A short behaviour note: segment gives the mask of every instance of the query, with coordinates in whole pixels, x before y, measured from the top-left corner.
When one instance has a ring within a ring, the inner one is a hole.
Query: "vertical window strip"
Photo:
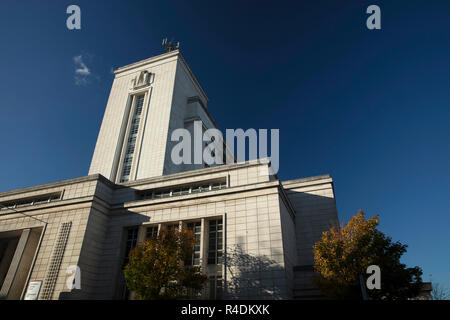
[[[208,244],[208,258],[207,262],[209,267],[208,266],[209,282],[209,299],[222,299],[223,283],[222,274],[223,252],[223,222],[221,218],[216,220],[209,220],[208,237],[209,235]]]
[[[223,280],[221,275],[214,275],[209,277],[209,298],[215,300],[219,300],[223,298]]]
[[[136,246],[137,242],[138,234],[138,228],[136,227],[127,230],[127,235],[125,251],[123,262],[123,267],[125,267],[129,262],[129,255],[132,249]]]
[[[222,263],[223,247],[223,231],[222,218],[217,220],[213,220],[209,221],[209,237],[208,260],[208,264],[216,265]]]
[[[201,236],[201,222],[193,222],[187,224],[187,229],[193,231],[194,235],[198,240],[198,242],[194,245],[193,250],[192,256],[186,261],[186,265],[193,265],[197,266],[200,265],[200,250],[201,246],[200,242]]]
[[[141,118],[145,95],[140,95],[136,97],[135,109],[128,138],[127,143],[126,151],[123,163],[122,172],[120,182],[125,182],[130,180],[131,169],[136,145],[137,136],[139,129],[140,122]]]

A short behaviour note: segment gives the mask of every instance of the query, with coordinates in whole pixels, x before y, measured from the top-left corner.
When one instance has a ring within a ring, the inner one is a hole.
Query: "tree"
[[[412,298],[418,295],[422,287],[422,282],[421,278],[422,272],[419,267],[408,268],[400,262],[400,258],[406,251],[407,246],[398,242],[393,243],[391,238],[376,229],[379,223],[378,215],[366,220],[363,212],[359,210],[358,214],[352,217],[346,226],[334,227],[322,234],[322,239],[315,243],[313,250],[315,263],[314,268],[320,275],[313,280],[315,284],[324,296],[335,299],[362,299],[359,276],[367,277],[366,271],[368,266],[373,265],[379,266],[381,271],[381,289],[367,290],[368,298],[376,300],[381,299],[395,300]]]
[[[450,291],[446,288],[442,286],[438,283],[432,283],[432,289],[431,293],[433,300],[450,300]]]
[[[191,230],[173,231],[161,230],[157,236],[137,245],[130,253],[129,263],[125,266],[124,273],[128,289],[135,292],[137,299],[145,300],[154,299],[176,299],[189,297],[189,294],[197,294],[202,288],[208,277],[201,272],[200,266],[193,266],[183,262],[192,258],[193,248],[199,239],[196,238]]]

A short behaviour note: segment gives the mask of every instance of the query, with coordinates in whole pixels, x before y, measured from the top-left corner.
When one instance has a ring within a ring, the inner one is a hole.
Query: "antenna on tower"
[[[162,46],[165,50],[166,52],[170,52],[174,50],[179,49],[180,42],[175,43],[173,40],[169,41],[168,42],[167,38],[164,38],[162,41]]]

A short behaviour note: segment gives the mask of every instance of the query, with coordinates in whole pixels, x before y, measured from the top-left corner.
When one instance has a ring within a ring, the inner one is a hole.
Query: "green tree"
[[[391,300],[412,298],[418,295],[422,287],[422,282],[421,278],[422,272],[419,267],[408,268],[400,262],[400,258],[406,251],[407,246],[398,242],[393,243],[391,238],[376,229],[379,223],[378,215],[367,220],[360,209],[358,214],[352,217],[348,223],[339,227],[334,227],[322,234],[322,239],[315,243],[313,250],[315,263],[314,267],[319,276],[314,279],[315,284],[324,296],[334,299],[362,299],[359,275],[364,275],[364,285],[367,278],[366,270],[369,265],[376,265],[380,267],[381,273],[381,289],[367,290],[368,298],[375,300],[384,299]]]
[[[199,266],[194,266],[184,263],[192,257],[193,247],[200,240],[196,238],[191,230],[173,231],[161,230],[157,236],[137,245],[130,253],[129,262],[125,267],[124,272],[128,289],[135,292],[136,298],[141,300],[160,299],[174,299],[187,298],[191,295],[199,293],[207,279],[206,275],[203,274]]]

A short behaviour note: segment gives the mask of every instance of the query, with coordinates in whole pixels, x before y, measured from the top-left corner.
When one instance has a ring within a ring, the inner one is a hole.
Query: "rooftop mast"
[[[168,42],[167,38],[164,38],[162,42],[162,46],[165,50],[167,52],[171,52],[171,51],[179,49],[179,42],[175,43],[173,40],[169,41]]]

